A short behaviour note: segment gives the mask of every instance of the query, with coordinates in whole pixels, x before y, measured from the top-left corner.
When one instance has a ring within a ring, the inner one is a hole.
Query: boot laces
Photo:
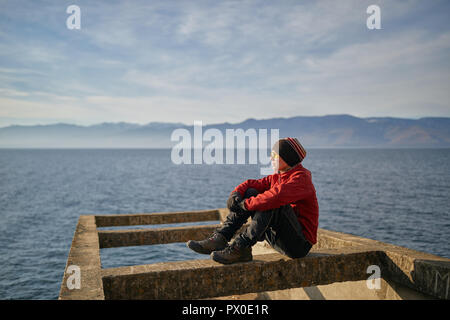
[[[217,239],[219,235],[215,232],[213,232],[208,238],[208,240],[213,240]]]
[[[233,243],[229,245],[224,249],[224,252],[230,254],[238,250],[237,244]]]

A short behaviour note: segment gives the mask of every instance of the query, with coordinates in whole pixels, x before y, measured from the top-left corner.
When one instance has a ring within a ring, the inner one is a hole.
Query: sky
[[[353,0],[341,1],[261,0],[247,1],[211,0],[75,1],[0,0],[0,126],[46,124],[61,122],[88,125],[104,122],[129,122],[143,124],[151,122],[179,122],[191,125],[196,120],[207,124],[227,122],[237,123],[249,118],[263,119],[275,117],[314,116],[333,114],[349,114],[359,117],[450,117],[450,2],[446,0],[376,1]],[[381,29],[368,29],[366,22],[370,15],[366,10],[372,3],[380,7]],[[80,7],[80,29],[68,29],[65,22],[71,14],[65,11],[70,4]]]

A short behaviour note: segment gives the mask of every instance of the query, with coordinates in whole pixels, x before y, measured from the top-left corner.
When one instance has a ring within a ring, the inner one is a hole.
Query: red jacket
[[[317,243],[317,234],[319,210],[315,187],[312,182],[311,172],[302,166],[302,164],[299,164],[286,172],[273,174],[257,180],[251,179],[245,181],[235,188],[232,192],[239,192],[243,197],[247,188],[255,188],[259,193],[257,196],[246,199],[244,203],[246,208],[251,211],[264,211],[276,208],[288,204],[293,208],[302,227],[303,233],[306,239],[312,244]]]

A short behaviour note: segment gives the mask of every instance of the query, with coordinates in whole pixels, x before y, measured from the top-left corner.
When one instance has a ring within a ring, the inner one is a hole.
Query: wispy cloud
[[[6,3],[0,15],[0,90],[1,118],[29,123],[31,118],[67,121],[87,124],[102,121],[126,121],[143,123],[153,121],[192,122],[195,118],[205,122],[240,121],[249,117],[263,117],[349,113],[358,116],[382,115],[407,117],[432,116],[450,116],[448,85],[450,70],[450,31],[446,13],[450,6],[446,1],[378,1],[382,11],[382,30],[369,31],[366,27],[366,9],[371,1],[238,1],[112,1],[78,2],[82,12],[81,30],[72,31],[65,28],[65,5],[57,1],[17,1]]]

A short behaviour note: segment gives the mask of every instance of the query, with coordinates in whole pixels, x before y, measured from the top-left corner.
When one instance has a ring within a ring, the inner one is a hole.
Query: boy
[[[319,211],[315,188],[312,182],[310,171],[303,167],[301,163],[306,155],[306,151],[296,138],[285,138],[276,142],[272,148],[271,159],[275,173],[258,180],[247,180],[236,187],[230,195],[226,205],[230,211],[225,221],[211,236],[204,240],[198,241],[191,240],[186,243],[189,248],[199,253],[210,254],[213,260],[223,264],[252,261],[252,247],[256,242],[265,240],[278,252],[292,258],[298,258],[306,256],[317,240],[318,217]],[[253,218],[246,229],[236,237],[229,246],[228,243],[249,217]]]

